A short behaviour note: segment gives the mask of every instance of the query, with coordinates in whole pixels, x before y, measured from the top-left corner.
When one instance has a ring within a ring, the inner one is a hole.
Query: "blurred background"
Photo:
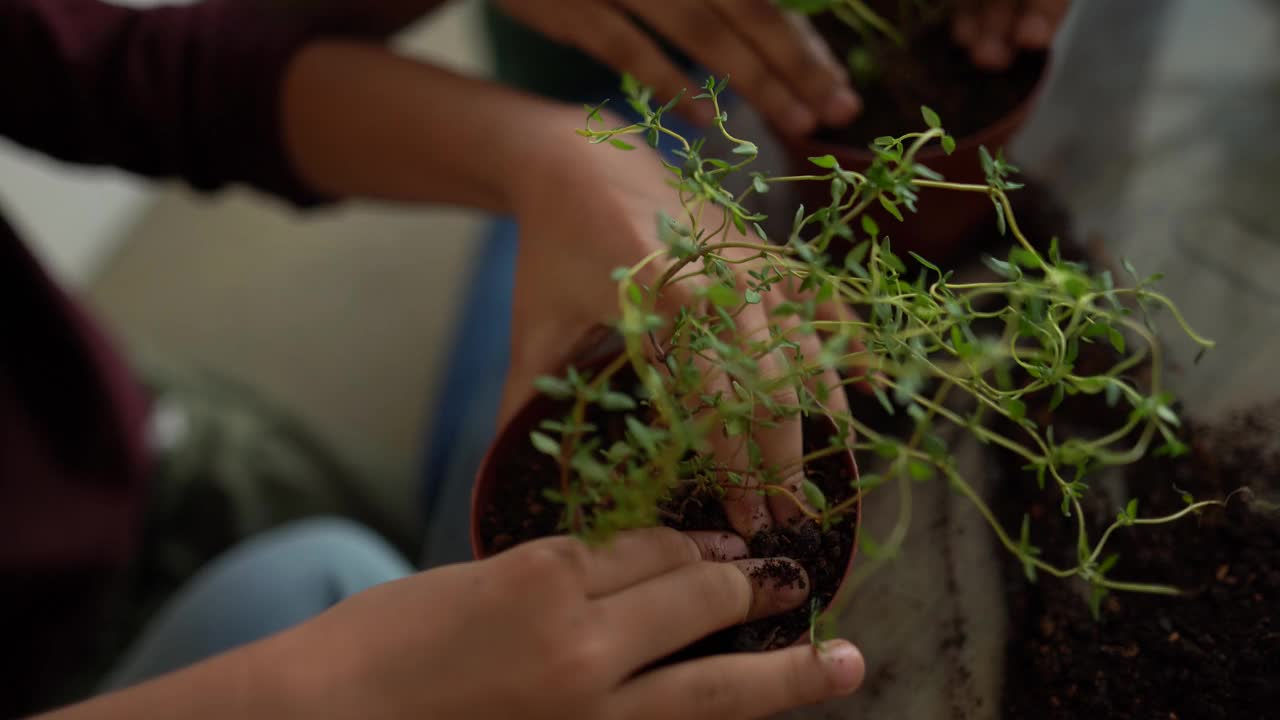
[[[68,169],[0,142],[0,183],[9,215],[65,282],[85,293],[109,325],[140,352],[237,377],[331,435],[362,447],[399,470],[386,475],[388,497],[409,497],[428,413],[456,320],[460,287],[478,245],[482,219],[467,212],[351,204],[303,217],[248,191],[201,198],[178,186],[145,184],[117,173]],[[1074,213],[1077,228],[1148,272],[1166,272],[1168,289],[1194,322],[1220,341],[1220,348],[1184,380],[1184,394],[1206,412],[1225,408],[1275,384],[1268,345],[1280,313],[1280,293],[1272,279],[1280,268],[1280,220],[1272,210],[1280,183],[1280,144],[1271,139],[1280,119],[1280,13],[1272,0],[1078,0],[1057,45],[1056,66],[1036,114],[1015,148],[1023,168],[1047,181]],[[458,0],[400,37],[404,50],[472,72],[486,72],[488,57],[475,0]]]
[[[458,293],[480,239],[480,218],[456,209],[392,207],[355,203],[304,215],[251,191],[233,191],[212,197],[195,194],[180,185],[147,183],[117,171],[72,169],[0,139],[0,182],[6,214],[64,284],[85,294],[109,327],[135,350],[153,361],[213,371],[239,380],[324,433],[389,465],[387,495],[398,498],[410,497],[436,381],[455,319]],[[398,38],[403,51],[469,72],[484,73],[487,62],[478,16],[477,1],[451,3]],[[160,0],[133,0],[120,4],[157,5]]]

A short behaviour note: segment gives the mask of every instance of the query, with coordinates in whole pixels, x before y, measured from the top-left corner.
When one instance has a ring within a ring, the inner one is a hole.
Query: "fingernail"
[[[863,108],[858,96],[850,88],[839,87],[827,102],[823,112],[824,124],[833,127],[838,127],[849,124]]]
[[[1020,44],[1027,47],[1038,48],[1048,47],[1052,41],[1053,30],[1048,19],[1038,14],[1032,14],[1023,18],[1019,24],[1017,32],[1017,38]]]
[[[974,51],[975,63],[990,69],[1004,69],[1012,59],[1012,53],[1007,45],[994,38],[988,38],[976,45]]]
[[[839,692],[845,694],[851,693],[861,685],[865,671],[865,662],[859,650],[846,640],[829,640],[818,646],[818,654],[832,686]]]
[[[810,134],[817,123],[813,113],[803,106],[797,105],[787,111],[783,119],[783,130],[788,134],[797,136]]]

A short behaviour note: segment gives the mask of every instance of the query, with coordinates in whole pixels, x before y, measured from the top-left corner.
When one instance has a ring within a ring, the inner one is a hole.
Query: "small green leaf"
[[[1180,426],[1180,421],[1176,414],[1167,405],[1159,405],[1156,409],[1157,415],[1168,423],[1175,426]]]
[[[864,232],[873,237],[878,237],[880,230],[878,224],[871,216],[863,214],[860,219],[861,226]]]
[[[746,156],[754,156],[758,155],[758,148],[754,143],[747,141],[741,141],[732,151],[734,154]]]
[[[1005,410],[1013,420],[1020,421],[1026,417],[1026,406],[1024,402],[1016,398],[1008,398],[1004,400],[1003,405]]]
[[[1014,280],[1020,279],[1022,274],[1019,269],[1007,262],[1000,260],[989,255],[983,255],[982,260],[988,267],[1001,276],[1007,279]]]
[[[940,461],[944,459],[947,453],[948,447],[946,441],[939,435],[933,433],[929,433],[924,436],[921,445],[922,449],[932,458],[936,461]]]
[[[940,278],[943,274],[938,266],[927,260],[913,251],[908,251],[908,254],[913,258],[921,265],[934,271]]]
[[[1126,345],[1124,336],[1117,330],[1113,328],[1109,328],[1109,332],[1108,334],[1111,345],[1117,352],[1123,354],[1125,351]]]
[[[846,256],[844,264],[845,268],[861,277],[867,277],[867,271],[862,264],[870,248],[870,241],[863,241],[852,248]]]
[[[826,509],[827,505],[827,500],[824,494],[820,488],[810,480],[806,479],[801,482],[801,488],[805,499],[815,510],[822,511]]]
[[[622,462],[634,455],[634,450],[624,442],[620,441],[616,441],[605,454],[606,459],[615,464]]]
[[[1063,383],[1057,383],[1054,387],[1049,406],[1050,411],[1056,410],[1061,404],[1065,398],[1065,387]]]
[[[935,475],[935,468],[930,464],[918,459],[913,459],[908,462],[908,472],[913,479],[919,481],[926,481],[932,479]]]
[[[1136,269],[1130,260],[1126,258],[1122,258],[1122,267],[1133,277],[1135,281],[1140,281],[1139,275]]]
[[[1132,498],[1127,504],[1125,510],[1125,514],[1131,519],[1137,519],[1138,502],[1138,498]]]
[[[873,388],[873,393],[876,398],[889,415],[894,415],[895,411],[894,406],[885,392],[878,384],[875,384]]]
[[[769,185],[763,178],[757,175],[752,178],[753,187],[755,191],[760,194],[768,193],[769,189]]]
[[[1100,575],[1104,575],[1114,567],[1120,558],[1119,554],[1113,553],[1103,560],[1098,567],[1096,572]]]
[[[808,160],[813,164],[824,169],[834,169],[840,166],[836,158],[830,154],[826,154],[828,155],[809,157]]]
[[[1036,582],[1036,566],[1032,559],[1039,554],[1041,550],[1030,543],[1030,518],[1029,514],[1024,513],[1020,531],[1019,552],[1026,579],[1030,582]]]
[[[882,207],[892,216],[900,222],[904,222],[904,219],[901,211],[894,202],[889,199],[885,194],[878,195],[878,199]]]
[[[706,291],[707,298],[715,305],[721,307],[732,307],[741,303],[741,299],[737,291],[731,288],[721,284],[715,284],[708,287]]]
[[[622,411],[634,409],[637,406],[635,400],[627,394],[609,391],[603,394],[598,402],[601,408],[608,411]]]
[[[573,396],[575,393],[573,386],[566,380],[550,376],[540,376],[533,383],[536,390],[554,399],[566,399]]]
[[[630,151],[635,149],[635,146],[621,140],[615,138],[610,140],[609,144],[618,149],[626,151]]]
[[[935,111],[926,106],[922,106],[921,111],[923,119],[927,127],[931,129],[937,129],[941,127],[941,120]]]
[[[838,205],[842,200],[847,189],[847,183],[838,177],[831,180],[830,190],[832,203]]]
[[[980,146],[979,151],[981,166],[985,174],[989,179],[996,176],[996,169],[994,160],[985,146]]]
[[[947,155],[951,155],[956,149],[956,140],[950,135],[946,135],[941,138],[941,146]]]
[[[1092,616],[1095,621],[1101,620],[1101,602],[1110,592],[1104,587],[1095,585],[1091,587],[1088,605]]]
[[[899,448],[897,443],[886,440],[881,440],[875,444],[873,451],[881,458],[888,460],[892,460],[897,458],[899,454]]]
[[[534,431],[530,433],[530,438],[535,448],[541,452],[554,457],[560,457],[561,453],[561,445],[551,437],[541,432]]]

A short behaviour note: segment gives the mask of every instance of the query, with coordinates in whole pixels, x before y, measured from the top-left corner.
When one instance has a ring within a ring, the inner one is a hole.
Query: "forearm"
[[[134,720],[142,717],[151,720],[229,720],[277,720],[281,718],[306,716],[294,680],[289,674],[298,662],[280,662],[283,658],[271,659],[274,648],[269,640],[244,647],[165,676],[40,716],[33,720]]]
[[[283,84],[282,123],[285,144],[293,165],[303,181],[322,194],[339,197],[354,196],[415,202],[439,202],[502,212],[511,210],[511,187],[516,178],[527,177],[562,142],[582,142],[573,134],[582,117],[575,109],[398,56],[383,48],[335,40],[312,42],[294,58]]]

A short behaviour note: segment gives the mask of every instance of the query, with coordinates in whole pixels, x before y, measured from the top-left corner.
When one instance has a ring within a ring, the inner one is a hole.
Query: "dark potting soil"
[[[756,579],[773,583],[777,587],[810,587],[810,602],[795,610],[723,630],[705,638],[672,657],[667,662],[719,653],[764,650],[787,646],[804,637],[810,628],[811,603],[815,598],[822,609],[828,605],[839,586],[852,554],[857,515],[851,511],[826,533],[810,522],[796,529],[760,532],[749,544],[752,558],[791,558],[805,570],[802,575],[793,563],[767,562],[754,572]],[[526,541],[557,534],[563,507],[544,498],[545,489],[559,486],[559,468],[555,461],[523,442],[506,458],[498,472],[504,484],[480,517],[482,538],[489,553],[497,553]],[[663,505],[664,525],[687,531],[732,531],[718,496],[704,489],[679,488]],[[819,487],[833,506],[853,496],[852,478],[838,454],[814,460],[805,466],[806,477]],[[828,420],[804,422],[804,448],[806,453],[825,447],[829,437]],[[592,418],[608,441],[623,436],[619,415],[601,412]],[[549,417],[561,417],[563,407],[549,412]]]
[[[829,143],[862,148],[879,136],[896,136],[922,127],[920,106],[927,105],[939,114],[947,131],[957,138],[974,134],[992,125],[1010,112],[1033,92],[1043,73],[1048,56],[1042,52],[1021,52],[1009,69],[999,72],[986,71],[974,65],[967,50],[952,41],[949,21],[922,26],[904,48],[885,41],[878,63],[883,72],[874,82],[861,84],[857,89],[863,99],[864,111],[849,127],[821,129],[816,138]],[[858,34],[836,19],[824,16],[816,26],[841,62],[860,41]],[[882,15],[890,19],[894,16],[881,7]]]
[[[1095,621],[1078,586],[1048,578],[1031,585],[1012,562],[1007,569],[1011,625],[1004,702],[1007,718],[1178,718],[1182,720],[1276,718],[1280,712],[1280,516],[1238,496],[1224,509],[1209,509],[1196,518],[1165,525],[1126,529],[1116,535],[1114,549],[1122,558],[1111,574],[1128,579],[1174,585],[1187,593],[1175,598],[1128,593],[1111,595],[1103,600],[1100,620]],[[1171,513],[1183,507],[1182,492],[1201,498],[1221,498],[1239,487],[1249,486],[1259,499],[1275,504],[1280,483],[1280,405],[1243,414],[1219,426],[1189,422],[1183,435],[1193,451],[1185,459],[1147,459],[1128,472],[1129,494],[1139,498],[1143,516]],[[1027,508],[1040,517],[1033,540],[1039,547],[1071,550],[1074,535],[1053,501],[1024,480],[1006,486],[1006,522]]]
[[[1036,583],[1026,582],[1021,565],[1006,555],[1005,576],[1010,624],[1003,703],[1006,719],[1103,717],[1108,718],[1280,718],[1280,560],[1280,514],[1259,511],[1238,495],[1225,509],[1212,509],[1172,524],[1125,529],[1115,535],[1108,549],[1121,557],[1111,575],[1128,580],[1166,584],[1185,589],[1182,598],[1118,592],[1103,599],[1100,620],[1095,621],[1080,585],[1041,576]],[[1280,498],[1280,404],[1239,415],[1218,425],[1186,420],[1182,436],[1193,452],[1184,459],[1146,459],[1126,472],[1127,497],[1138,497],[1142,517],[1172,513],[1184,507],[1183,491],[1198,499],[1221,498],[1244,485],[1273,506]],[[1025,511],[1032,515],[1032,542],[1060,564],[1073,564],[1074,519],[1064,519],[1052,492],[1041,491],[1019,462],[1006,463],[996,506],[1006,527],[1017,527]],[[1075,396],[1054,411],[1032,402],[1027,415],[1067,433],[1093,434],[1114,428],[1125,419],[1096,396]],[[1018,209],[1019,221],[1036,223],[1035,236],[1061,235],[1063,251],[1080,260],[1084,250],[1072,239],[1067,217],[1045,193]],[[1095,538],[1116,510],[1102,505],[1101,483],[1085,513]],[[1093,372],[1082,365],[1109,361],[1105,344],[1084,349],[1077,363],[1081,372]],[[1106,260],[1090,257],[1096,271]]]
[[[1002,717],[1010,720],[1068,718],[1254,719],[1280,717],[1280,533],[1280,515],[1259,510],[1238,497],[1227,507],[1167,525],[1132,528],[1116,534],[1108,547],[1122,556],[1112,575],[1122,579],[1169,584],[1186,590],[1183,598],[1115,593],[1102,601],[1101,621],[1095,621],[1079,585],[1042,576],[1034,584],[1026,581],[1020,563],[1005,555],[1005,579],[1010,623]],[[1143,517],[1174,512],[1184,507],[1183,490],[1198,498],[1218,498],[1247,485],[1265,502],[1280,504],[1280,409],[1279,405],[1245,414],[1219,425],[1188,421],[1183,434],[1193,453],[1179,460],[1149,459],[1129,471],[1127,495],[1139,498]],[[1017,528],[1025,511],[1033,516],[1032,542],[1046,551],[1073,552],[1073,525],[1064,519],[1052,492],[1042,492],[1017,462],[1001,469],[1003,487],[994,504],[1006,526]],[[1097,271],[1106,259],[1091,256],[1072,234],[1069,216],[1045,189],[1031,180],[1025,190],[1011,194],[1020,223],[1037,245],[1058,234],[1066,258],[1089,261]],[[1122,420],[1100,397],[1070,396],[1055,413],[1032,402],[1027,413],[1041,424],[1053,423],[1056,430],[1093,434]],[[855,413],[875,429],[909,430],[910,424],[884,414],[875,401],[850,394]],[[977,231],[970,247],[998,255],[1010,244],[990,227]],[[1083,349],[1077,365],[1086,373],[1084,365],[1111,361],[1105,343]],[[1088,507],[1093,536],[1114,516],[1115,508]],[[1057,563],[1074,564],[1072,556],[1049,557]]]

